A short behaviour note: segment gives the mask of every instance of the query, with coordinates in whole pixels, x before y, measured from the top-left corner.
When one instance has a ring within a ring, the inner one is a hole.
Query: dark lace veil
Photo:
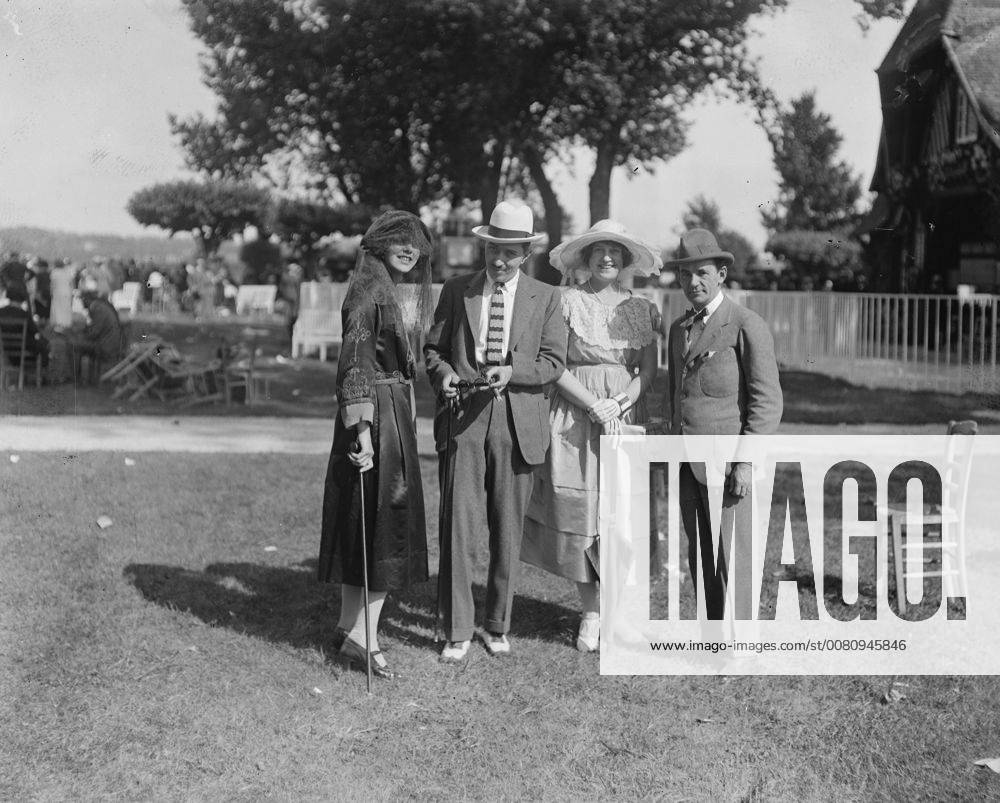
[[[363,236],[353,274],[347,292],[347,301],[357,303],[369,298],[378,304],[387,304],[394,300],[401,313],[406,331],[426,333],[430,328],[433,312],[431,280],[431,258],[432,248],[430,231],[417,217],[409,212],[390,210],[378,216]],[[409,244],[419,250],[420,256],[414,268],[406,274],[400,274],[387,266],[387,256],[390,245]]]

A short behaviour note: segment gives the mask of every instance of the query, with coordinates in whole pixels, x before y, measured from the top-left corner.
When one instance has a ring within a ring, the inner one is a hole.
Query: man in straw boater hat
[[[450,477],[455,487],[441,489],[442,499],[452,504],[442,511],[442,551],[439,570],[439,601],[447,642],[440,657],[447,663],[465,658],[474,634],[473,563],[476,541],[482,537],[482,512],[486,512],[490,556],[482,638],[491,656],[510,653],[508,630],[525,513],[532,489],[534,468],[543,462],[549,443],[547,386],[563,373],[567,337],[558,290],[520,271],[541,235],[533,233],[533,215],[527,206],[506,201],[497,204],[488,224],[473,228],[473,234],[485,242],[485,270],[445,282],[424,349],[429,378],[443,403],[435,420],[435,438],[441,463],[442,485]]]
[[[692,308],[671,324],[668,337],[668,378],[671,434],[705,435],[769,434],[778,429],[783,403],[771,333],[765,321],[756,313],[736,304],[724,295],[721,288],[735,257],[720,248],[714,235],[705,229],[693,229],[683,233],[675,259],[664,264],[677,269],[680,285]],[[700,539],[707,618],[714,621],[725,618],[726,570],[731,568],[733,539],[751,534],[751,471],[748,462],[731,462],[724,484],[718,556],[713,547],[713,535],[710,524],[708,483],[703,462],[682,463],[679,479],[680,512],[688,541],[688,560],[693,582],[698,589],[697,554]]]

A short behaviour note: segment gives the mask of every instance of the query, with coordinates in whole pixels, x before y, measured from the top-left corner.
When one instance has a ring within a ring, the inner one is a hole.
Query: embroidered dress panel
[[[489,320],[487,336],[486,361],[487,365],[492,366],[500,365],[504,362],[503,343],[505,309],[504,282],[495,282],[489,308]]]

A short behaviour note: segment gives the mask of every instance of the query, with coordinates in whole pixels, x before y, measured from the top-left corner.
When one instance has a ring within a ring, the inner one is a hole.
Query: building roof
[[[986,135],[1000,149],[1000,0],[918,0],[878,69],[883,116],[882,139],[872,189],[881,190],[886,166],[896,161],[906,125],[900,106],[910,92],[920,94],[932,77],[932,70],[916,71],[913,64],[935,50],[942,50],[970,99]]]
[[[981,119],[996,143],[1000,146],[1000,0],[952,0],[943,32],[946,47],[952,56],[959,77],[965,81],[981,115]]]
[[[893,73],[906,73],[915,57],[940,41],[941,34],[947,15],[954,0],[918,0],[876,72],[881,76]]]

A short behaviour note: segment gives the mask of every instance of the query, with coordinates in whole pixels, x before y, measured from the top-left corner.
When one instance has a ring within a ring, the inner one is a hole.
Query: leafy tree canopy
[[[626,164],[633,171],[673,157],[686,146],[687,108],[700,91],[727,91],[762,108],[772,103],[746,47],[753,16],[783,9],[788,0],[519,0],[185,0],[194,32],[204,44],[203,76],[219,102],[216,116],[171,120],[191,166],[219,179],[267,175],[280,188],[329,201],[414,209],[439,198],[478,200],[486,217],[499,197],[534,183],[544,204],[551,247],[562,237],[561,207],[548,175],[552,161],[564,159],[570,146],[586,146],[595,156],[590,185],[590,222],[609,216],[612,169]],[[864,19],[897,14],[902,0],[857,0]]]
[[[592,147],[598,160],[592,183],[592,217],[607,217],[611,168],[624,164],[650,164],[677,154],[686,144],[683,111],[697,92],[725,84],[750,95],[758,82],[744,45],[751,15],[782,7],[787,0],[704,0],[690,4],[650,0],[479,0],[321,0],[293,3],[276,0],[185,0],[195,33],[205,44],[204,79],[219,99],[218,116],[172,121],[192,165],[216,176],[242,176],[286,168],[317,188],[356,202],[412,208],[442,195],[482,199],[487,215],[499,192],[531,177],[545,200],[547,213],[554,212],[555,196],[547,197],[545,165],[572,144]]]
[[[776,128],[770,134],[775,168],[779,176],[779,194],[774,209],[766,209],[762,212],[765,228],[778,232],[798,229],[823,231],[847,227],[857,215],[857,205],[862,193],[860,181],[846,162],[836,157],[843,138],[832,124],[830,116],[817,110],[814,93],[809,92],[793,100],[789,107],[778,112]]]
[[[141,225],[161,227],[172,235],[182,231],[190,232],[200,246],[205,257],[214,255],[223,241],[251,225],[259,227],[266,221],[270,204],[268,192],[251,185],[225,181],[214,182],[176,181],[151,186],[138,191],[128,201],[127,210]]]
[[[276,205],[271,221],[271,228],[290,248],[296,259],[302,262],[308,275],[312,275],[318,255],[317,250],[322,240],[335,233],[351,236],[364,233],[374,215],[374,211],[367,207],[358,205],[332,206],[328,204],[301,199],[282,198]]]
[[[703,195],[698,195],[687,203],[687,207],[682,216],[682,224],[685,230],[696,228],[704,228],[714,233],[721,248],[733,254],[735,259],[730,274],[733,279],[742,280],[748,270],[757,263],[757,251],[753,245],[744,235],[723,225],[719,206],[715,201]]]
[[[239,249],[239,258],[242,263],[243,269],[238,284],[257,284],[266,282],[269,276],[279,277],[284,267],[284,262],[281,247],[266,239],[261,238],[244,242]]]
[[[806,279],[814,286],[820,286],[826,279],[835,280],[846,271],[853,272],[860,268],[861,248],[860,244],[836,232],[819,231],[788,230],[772,234],[766,245],[766,249],[786,263],[791,273],[800,283]]]

